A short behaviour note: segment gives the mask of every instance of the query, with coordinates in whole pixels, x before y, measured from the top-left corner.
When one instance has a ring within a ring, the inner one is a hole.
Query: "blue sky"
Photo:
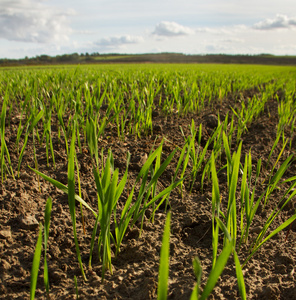
[[[134,0],[119,1],[115,0],[59,0],[0,0],[0,58],[22,58],[26,56],[31,57],[42,54],[53,55],[69,53],[83,53],[87,52],[112,53],[180,52],[190,54],[222,53],[229,54],[251,54],[268,53],[280,55],[296,55],[296,5],[295,0],[283,0],[279,1],[265,0],[209,0],[205,1],[189,0],[162,0],[152,0],[148,1]]]

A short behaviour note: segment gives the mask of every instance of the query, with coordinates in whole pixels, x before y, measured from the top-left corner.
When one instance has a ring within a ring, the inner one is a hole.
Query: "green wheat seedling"
[[[46,142],[46,152],[47,166],[49,166],[49,148],[52,158],[52,160],[54,168],[55,168],[55,158],[54,154],[52,141],[51,126],[51,116],[52,112],[50,108],[47,112],[47,110],[45,111],[44,124],[44,130],[43,134],[42,139],[43,140],[45,136]],[[33,129],[34,131],[34,128]]]
[[[18,178],[20,174],[20,169],[23,155],[28,142],[29,135],[34,129],[37,124],[42,117],[44,113],[44,111],[42,110],[36,115],[33,114],[35,113],[32,113],[27,123],[26,122],[27,127],[26,129],[24,141],[23,146],[20,153],[18,163],[17,171],[18,173]]]
[[[236,244],[237,236],[237,218],[236,199],[236,195],[238,178],[240,165],[240,160],[242,143],[241,142],[236,153],[234,152],[232,157],[231,164],[228,160],[227,167],[227,168],[230,180],[229,181],[229,195],[227,207],[226,220],[226,226],[228,231],[234,242],[234,246]]]
[[[104,279],[105,271],[111,270],[111,239],[116,244],[116,255],[119,253],[122,240],[129,225],[133,226],[139,218],[143,218],[145,211],[159,200],[160,200],[153,213],[154,213],[171,192],[183,179],[178,180],[157,194],[153,192],[159,178],[171,161],[174,155],[177,150],[173,151],[161,165],[159,157],[162,151],[162,144],[153,152],[149,156],[139,173],[136,180],[136,184],[141,182],[140,191],[134,202],[133,198],[135,186],[133,187],[125,204],[119,220],[117,220],[116,207],[127,181],[128,172],[129,154],[127,160],[127,167],[123,177],[119,183],[119,169],[114,170],[114,159],[111,151],[109,151],[105,164],[100,167],[94,165],[93,170],[95,180],[97,188],[98,202],[98,213],[95,212],[79,195],[75,194],[74,169],[75,157],[75,130],[73,130],[68,165],[68,187],[57,181],[34,169],[30,168],[31,170],[63,191],[68,194],[70,211],[72,220],[77,256],[83,277],[85,278],[84,272],[81,260],[76,230],[75,204],[75,200],[93,212],[96,219],[91,241],[89,265],[91,265],[94,243],[98,226],[100,224],[100,230],[98,239],[99,251],[99,256],[102,260],[102,279]],[[154,169],[152,178],[148,182],[148,177],[152,164],[155,160],[159,160],[157,164],[158,168]],[[114,214],[115,226],[115,237],[111,234],[110,229],[111,219]],[[152,199],[149,199],[149,195],[153,195]],[[103,162],[103,151],[101,160]]]
[[[82,195],[81,186],[80,175],[78,162],[76,153],[75,155],[75,163],[77,178],[78,184],[79,196],[81,199]],[[86,234],[85,224],[84,221],[83,208],[82,203],[78,203],[80,204],[80,212],[81,218],[84,234]]]
[[[212,185],[212,245],[213,251],[212,264],[213,268],[215,267],[217,254],[218,252],[218,245],[219,227],[217,223],[216,225],[215,219],[217,215],[218,219],[221,212],[220,209],[220,200],[221,202],[220,195],[219,186],[217,174],[215,165],[215,161],[213,152],[212,151],[211,160],[211,165]]]
[[[227,229],[223,222],[217,217],[215,217],[215,219],[222,232],[223,232],[226,239],[226,247],[230,245],[232,245],[232,251],[235,265],[237,281],[238,285],[239,292],[242,299],[245,300],[247,299],[246,295],[246,291],[244,279],[242,271],[242,267],[240,262],[239,259],[238,254],[235,248],[236,244],[236,240],[235,242],[231,237],[230,234]]]
[[[69,151],[68,142],[67,133],[63,119],[64,109],[63,105],[61,105],[58,110],[57,114],[60,127],[59,125],[58,129],[59,127],[59,139],[60,137],[60,128],[61,126],[62,130],[64,136],[64,140],[66,149],[67,156],[69,155]]]
[[[42,249],[42,232],[43,228],[41,223],[40,222],[38,239],[37,241],[34,254],[32,267],[31,270],[31,275],[30,294],[30,300],[31,300],[35,299],[35,295],[37,283],[38,274],[40,261]]]
[[[3,184],[4,179],[6,176],[6,171],[10,172],[10,173],[13,177],[14,179],[14,173],[12,167],[10,156],[5,139],[5,125],[6,113],[8,98],[8,92],[7,89],[5,95],[4,100],[2,106],[0,125],[1,143],[0,159],[1,161],[1,179]],[[7,160],[8,164],[6,164],[5,159],[5,155]],[[10,171],[9,170],[10,167]]]
[[[270,161],[271,158],[274,152],[274,151],[280,140],[281,136],[283,137],[283,141],[284,139],[284,132],[280,132],[278,133],[271,150],[269,154],[266,166],[266,168],[268,168]],[[283,145],[282,149],[280,153],[281,155],[282,153],[283,152],[287,142],[287,140]]]
[[[223,133],[223,128],[224,124],[222,122],[215,130],[210,138],[207,142],[205,148],[207,149],[203,151],[203,152],[201,157],[205,157],[206,151],[211,143],[213,143],[213,149],[212,153],[213,153],[215,158],[217,158],[219,154],[220,155],[222,150],[221,149]],[[201,189],[203,192],[203,187],[206,175],[210,180],[211,176],[211,160],[209,159],[204,162],[202,161],[199,163],[204,163],[204,165],[201,180]]]
[[[49,237],[49,233],[50,219],[52,207],[52,202],[51,198],[48,198],[46,205],[45,211],[45,215],[44,220],[45,218],[44,225],[44,283],[46,290],[48,296],[49,294],[49,278],[48,274],[47,255],[47,246]]]
[[[210,142],[211,144],[211,139],[208,140],[201,153],[201,148],[202,128],[202,124],[200,124],[198,129],[195,128],[195,124],[193,118],[192,120],[190,130],[192,135],[186,139],[186,143],[182,150],[174,178],[175,179],[177,173],[181,163],[181,157],[182,159],[186,150],[186,154],[180,178],[183,178],[190,158],[192,163],[191,181],[189,189],[191,194],[198,172],[201,168],[202,165],[205,161],[205,156],[207,152]],[[184,132],[181,130],[183,136],[185,140]],[[196,136],[198,132],[198,139]],[[197,139],[197,147],[196,144],[196,139]],[[181,192],[182,194],[182,188]],[[182,183],[181,186],[182,187]]]
[[[217,260],[217,262],[210,273],[203,291],[200,296],[200,287],[202,272],[201,264],[198,258],[196,257],[193,262],[193,267],[195,275],[197,279],[197,283],[194,288],[190,298],[190,300],[200,300],[207,299],[210,294],[214,288],[220,276],[223,271],[228,260],[234,248],[234,244],[231,239],[228,233],[227,235],[227,230],[224,225],[223,231],[224,230],[230,241],[223,249]],[[169,259],[170,237],[170,224],[171,216],[170,211],[167,215],[163,236],[160,257],[160,261],[158,279],[158,293],[157,300],[163,300],[167,299],[168,288],[169,270]],[[237,275],[239,288],[242,299],[246,299],[246,295],[242,271],[240,265],[236,252],[234,252],[234,256],[237,267]],[[223,224],[218,225],[223,227]]]
[[[94,228],[92,237],[90,255],[89,264],[91,267],[92,252],[98,224],[100,224],[100,230],[98,239],[99,257],[102,257],[102,279],[103,281],[106,270],[110,270],[112,275],[111,256],[111,235],[113,240],[115,240],[110,231],[110,227],[112,214],[116,209],[117,202],[122,193],[127,181],[128,167],[127,167],[122,179],[119,183],[119,169],[114,170],[114,159],[111,151],[109,151],[105,164],[101,168],[101,173],[97,167],[93,169],[97,189],[98,201],[98,214],[96,220],[96,224]]]
[[[160,165],[160,158],[162,147],[162,143],[155,151],[151,153],[139,173],[135,184],[132,189],[121,213],[119,221],[115,218],[116,247],[116,256],[119,252],[121,243],[129,223],[131,227],[141,218],[141,231],[143,224],[143,217],[147,209],[152,206],[153,211],[151,219],[153,219],[155,213],[163,202],[168,199],[171,191],[178,186],[178,184],[184,179],[181,179],[173,183],[162,191],[157,194],[156,188],[158,180],[172,159],[176,151],[173,151],[164,162]],[[134,202],[132,203],[135,187],[138,182],[141,182],[139,193]],[[159,161],[155,165],[154,171],[152,173],[152,164],[154,160]],[[148,183],[148,177],[150,171],[151,173],[151,180]],[[153,205],[158,202],[156,207]],[[150,197],[151,201],[147,201]]]
[[[99,213],[96,219],[96,224],[93,233],[91,250],[95,236],[97,225],[100,224],[99,244],[99,249],[103,248],[102,259],[103,266],[102,277],[104,279],[104,274],[107,269],[111,270],[111,239],[115,242],[116,248],[116,255],[118,255],[123,237],[129,224],[133,226],[138,219],[142,217],[142,223],[145,211],[159,199],[163,197],[161,201],[164,201],[166,195],[170,193],[172,189],[176,187],[177,183],[171,185],[163,191],[156,195],[151,194],[155,196],[147,203],[149,196],[153,190],[154,185],[156,185],[158,179],[164,171],[174,155],[175,151],[158,167],[160,168],[154,170],[153,175],[150,182],[146,181],[153,162],[161,154],[162,144],[152,153],[151,153],[139,173],[136,180],[136,184],[140,181],[142,182],[139,193],[134,203],[132,202],[135,186],[132,189],[121,213],[119,221],[117,220],[116,209],[117,203],[123,191],[127,181],[128,172],[129,154],[127,160],[127,167],[123,177],[117,186],[118,176],[118,169],[114,170],[114,158],[110,150],[104,166],[102,166],[100,173],[98,168],[94,169],[94,174],[97,187],[99,207],[98,208]],[[111,236],[110,228],[112,212],[114,213],[115,231],[115,237]],[[89,264],[91,265],[92,249],[91,252]]]
[[[227,213],[225,216],[220,208],[221,206],[221,197],[219,189],[219,185],[215,163],[214,155],[212,152],[211,161],[212,185],[212,246],[213,250],[212,267],[212,271],[210,275],[209,280],[204,290],[205,296],[200,298],[205,300],[213,288],[225,265],[231,253],[233,252],[239,289],[242,299],[246,299],[246,291],[240,262],[237,253],[235,249],[237,236],[236,225],[237,218],[236,213],[236,206],[233,201],[236,201],[235,194],[235,190],[237,183],[241,143],[238,152],[233,153],[231,178],[229,188],[229,197],[228,202]],[[219,229],[224,233],[224,244],[222,252],[217,260],[217,257],[219,242]],[[226,225],[220,220],[220,216],[226,221]],[[223,268],[221,269],[221,263],[218,259],[222,260],[222,264]],[[198,292],[194,290],[194,294],[198,294]],[[227,254],[223,254],[224,251]],[[211,278],[212,275],[214,279]]]
[[[255,181],[252,189],[251,175],[252,177],[252,164],[251,149],[245,157],[245,161],[242,178],[241,185],[241,190],[240,194],[241,198],[241,207],[242,207],[240,215],[240,223],[241,237],[239,245],[239,250],[242,243],[248,243],[249,234],[249,230],[253,219],[256,212],[263,198],[264,194],[255,202],[255,195],[257,184],[261,169],[261,159],[257,160],[256,174]],[[243,221],[246,220],[246,222]]]
[[[268,204],[270,196],[272,193],[277,187],[279,182],[282,178],[284,174],[289,167],[291,163],[292,163],[294,159],[294,155],[292,153],[281,165],[278,169],[276,173],[271,178],[269,181],[264,201],[264,204],[263,209]],[[278,161],[282,154],[282,151],[279,155],[277,160],[272,170],[271,175],[275,167],[276,164],[277,166]]]
[[[237,111],[233,108],[231,107],[233,113],[237,118],[238,122],[237,131],[237,135],[236,139],[238,144],[241,139],[241,137],[248,129],[248,128],[253,121],[256,120],[261,113],[264,109],[265,104],[268,100],[268,96],[264,92],[263,95],[258,99],[257,95],[248,100],[247,107],[244,102],[241,102],[241,106]]]
[[[255,187],[251,190],[251,163],[252,161],[250,152],[245,158],[245,163],[243,167],[240,165],[241,151],[241,143],[236,153],[231,156],[226,142],[224,145],[227,155],[227,160],[228,186],[229,194],[226,213],[222,215],[220,208],[220,214],[226,223],[225,227],[235,247],[238,236],[237,227],[241,229],[241,239],[238,247],[238,251],[242,243],[249,239],[249,229],[260,204],[264,205],[264,196],[267,200],[275,188],[279,186],[279,183],[285,171],[286,171],[293,156],[293,154],[285,160],[271,180],[265,191],[261,194],[256,202],[254,202]],[[265,234],[269,231],[273,222],[287,204],[294,197],[296,193],[294,189],[296,183],[293,183],[279,202],[283,204],[279,207],[274,208],[257,237],[249,248],[250,254],[241,266],[243,268],[260,247],[272,237],[279,232],[291,224],[296,219],[296,213],[291,217],[275,229],[264,239]],[[213,189],[212,198],[213,196],[213,211],[212,215],[219,220],[215,228],[215,223],[213,223],[213,261],[215,261],[215,255],[217,252],[217,243],[218,231],[217,226],[221,227],[222,222],[218,215],[219,192],[216,171],[215,162],[212,154],[211,166]],[[241,205],[237,214],[236,193],[238,189],[238,181],[239,169],[243,173],[241,185]],[[261,169],[261,161],[257,163],[255,185]],[[224,246],[229,242],[229,237],[224,233]],[[295,181],[294,177],[282,182]],[[238,227],[238,214],[240,218],[241,225]],[[246,219],[246,226],[243,225],[243,219]],[[223,140],[227,141],[225,134]],[[286,200],[284,198],[288,196]],[[266,198],[267,193],[268,197]]]
[[[200,296],[200,287],[202,272],[202,270],[200,262],[198,258],[195,258],[193,262],[193,266],[195,275],[197,279],[197,283],[194,288],[190,298],[190,300],[203,300],[207,299],[210,295],[216,284],[220,276],[223,271],[230,256],[233,250],[233,245],[234,244],[230,243],[225,246],[224,247],[216,262],[215,267],[213,267],[210,273],[205,286]]]
[[[183,162],[183,165],[181,171],[180,177],[183,178],[188,165],[191,152],[191,147],[195,147],[194,143],[196,132],[193,133],[192,136],[190,136],[186,139],[183,132],[182,128],[180,126],[180,129],[185,141],[185,144],[181,151],[175,172],[173,177],[173,181],[175,181],[177,177],[182,164]],[[180,193],[182,198],[183,198],[183,182],[181,182],[179,186]],[[194,122],[193,119],[192,122]]]
[[[30,297],[31,300],[35,299],[35,295],[37,283],[39,268],[42,250],[42,237],[43,227],[41,223],[40,222],[39,228],[39,232],[37,241],[34,254],[32,266],[31,271]],[[48,274],[47,255],[47,247],[49,234],[50,216],[51,216],[52,202],[51,198],[48,198],[46,205],[45,211],[45,215],[44,220],[45,218],[44,227],[44,283],[47,295],[48,298],[49,296],[49,278]]]
[[[296,193],[295,187],[296,185],[295,176],[282,182],[284,183],[288,182],[293,181],[293,182],[282,198],[277,202],[279,203],[277,207],[275,207],[268,217],[267,221],[266,221],[257,237],[253,242],[250,248],[249,255],[245,261],[242,266],[244,267],[246,264],[258,250],[261,246],[275,235],[290,225],[296,218],[296,212],[288,219],[283,223],[277,227],[265,238],[266,233],[270,231],[271,226],[273,222],[282,211],[287,204],[295,197]]]
[[[154,169],[153,174],[149,182],[148,178],[152,163],[160,157],[162,152],[163,140],[160,145],[154,152],[149,155],[146,162],[141,169],[136,179],[136,184],[141,182],[140,189],[136,200],[134,204],[134,211],[132,223],[132,227],[141,216],[143,221],[143,215],[148,208],[161,198],[160,202],[158,204],[156,209],[165,201],[172,190],[177,187],[184,178],[182,178],[176,182],[172,182],[171,185],[166,188],[160,192],[151,199],[151,194],[155,187],[156,189],[157,182],[160,177],[163,173],[171,161],[177,150],[176,148],[164,161],[159,167],[158,169]],[[149,202],[149,196],[151,200]],[[154,215],[155,209],[153,213]]]
[[[168,212],[165,224],[160,255],[159,271],[158,278],[158,282],[157,299],[160,300],[166,300],[167,298],[168,288],[169,268],[170,236],[170,226],[171,214],[172,213]]]
[[[76,123],[74,121],[74,128],[72,137],[71,142],[70,151],[68,161],[68,201],[73,228],[74,239],[76,250],[77,258],[80,266],[81,272],[82,275],[84,280],[86,280],[86,276],[85,275],[81,257],[80,252],[77,236],[76,225],[76,221],[75,194],[75,138],[76,132],[75,127]]]

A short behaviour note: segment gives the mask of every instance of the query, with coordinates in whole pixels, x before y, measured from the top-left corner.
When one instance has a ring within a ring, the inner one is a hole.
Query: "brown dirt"
[[[0,299],[28,299],[30,288],[30,272],[38,231],[38,222],[44,222],[44,211],[47,198],[51,197],[53,201],[50,229],[48,257],[50,289],[50,299],[75,299],[74,275],[78,280],[78,291],[80,299],[155,299],[157,295],[157,286],[160,248],[166,214],[163,206],[156,214],[154,223],[148,222],[151,211],[147,212],[142,234],[139,238],[140,224],[129,229],[123,241],[118,258],[112,260],[113,268],[113,276],[107,271],[104,283],[101,282],[101,265],[95,253],[91,270],[87,268],[91,235],[94,224],[93,215],[85,210],[86,234],[84,236],[79,216],[77,213],[77,228],[81,252],[88,280],[83,282],[77,260],[70,216],[66,195],[44,180],[40,180],[40,192],[37,178],[27,165],[34,167],[33,152],[32,146],[29,142],[23,159],[20,176],[14,180],[9,177],[0,187]],[[204,286],[211,267],[212,254],[211,243],[211,184],[207,179],[203,191],[200,189],[200,173],[191,194],[184,188],[183,199],[177,189],[170,194],[170,208],[172,212],[169,285],[168,299],[188,299],[196,282],[191,262],[195,256],[199,257],[203,269],[202,286]],[[243,271],[246,285],[248,299],[295,299],[296,227],[294,223],[286,241],[287,230],[283,231],[267,242],[247,264]],[[176,145],[183,147],[184,140],[179,129],[181,125],[186,136],[190,133],[189,126],[193,117],[197,127],[202,121],[205,130],[203,140],[207,139],[211,131],[211,125],[207,123],[207,116],[219,112],[223,118],[239,95],[223,100],[223,105],[219,104],[207,108],[200,114],[192,114],[184,118],[177,115],[163,116],[161,112],[155,113],[153,122],[156,135],[139,138],[127,136],[123,142],[117,138],[117,130],[108,126],[105,137],[99,142],[99,147],[112,148],[115,164],[123,174],[125,167],[127,150],[131,153],[132,161],[129,171],[131,184],[139,172],[142,161],[136,158],[149,153],[155,140],[158,146],[163,136],[168,140],[164,144],[164,157],[173,151]],[[271,99],[266,110],[249,128],[243,136],[243,153],[247,153],[251,146],[254,165],[261,156],[265,166],[276,133],[277,115],[277,102]],[[51,165],[47,167],[45,148],[41,147],[37,149],[39,170],[65,184],[67,183],[67,162],[64,144],[58,138],[53,126],[53,136],[56,164],[56,169]],[[231,257],[212,294],[209,299],[239,299],[239,295],[233,259]],[[83,199],[96,209],[96,191],[89,154],[84,151],[78,154]],[[240,261],[247,256],[247,248],[256,236],[257,229],[266,221],[269,212],[275,207],[284,191],[279,190],[274,193],[266,209],[259,211],[251,228],[249,244],[240,251]],[[16,111],[7,127],[7,141],[15,171],[17,167],[17,158],[14,147],[18,122]],[[295,200],[291,203],[271,227],[274,228],[293,214],[295,210]],[[43,266],[42,259],[36,294],[36,299],[46,299],[43,282]],[[169,184],[178,158],[176,157],[160,180],[160,186]],[[227,200],[227,192],[225,186],[225,178],[222,171],[219,175],[222,195],[222,206]],[[263,168],[258,194],[264,189],[263,179],[269,171]],[[286,177],[295,176],[295,162],[290,167]],[[273,162],[281,148],[277,146]],[[124,196],[118,205],[124,204]],[[283,156],[289,156],[288,150]]]

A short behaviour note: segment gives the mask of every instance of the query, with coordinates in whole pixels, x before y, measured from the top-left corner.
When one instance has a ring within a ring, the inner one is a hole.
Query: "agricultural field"
[[[238,65],[156,64],[129,65],[60,66],[0,69],[1,136],[0,235],[0,299],[169,299],[294,299],[296,292],[296,200],[296,163],[295,159],[296,139],[296,67]]]

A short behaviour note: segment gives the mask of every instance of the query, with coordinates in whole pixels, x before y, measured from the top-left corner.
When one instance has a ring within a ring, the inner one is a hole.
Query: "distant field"
[[[121,59],[124,57],[121,55],[109,55],[111,56],[105,55],[107,56],[103,55],[105,56],[101,55],[103,56],[98,56],[93,59],[98,60],[111,60]],[[128,58],[133,57],[133,55],[125,55],[124,58]]]

